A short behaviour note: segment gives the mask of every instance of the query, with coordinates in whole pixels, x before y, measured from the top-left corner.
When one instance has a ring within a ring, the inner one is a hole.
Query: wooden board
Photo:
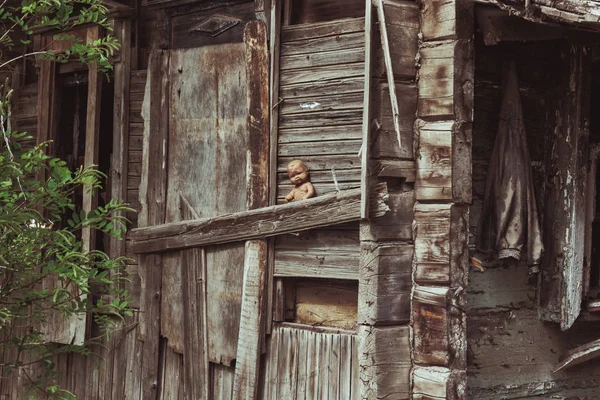
[[[422,122],[417,122],[418,128],[419,143],[417,163],[416,189],[416,198],[419,200],[445,200],[452,199],[452,122]]]
[[[168,221],[180,221],[180,196],[184,196],[200,217],[211,217],[225,213],[245,210],[247,206],[246,187],[239,182],[246,182],[246,155],[248,146],[247,125],[247,100],[245,51],[244,44],[228,44],[189,50],[172,51],[171,60],[171,111],[169,149],[169,168],[167,210]],[[207,276],[207,315],[208,359],[212,362],[228,365],[236,357],[243,276],[243,245],[230,244],[219,247],[206,248]],[[175,319],[181,306],[180,293],[181,278],[180,265],[174,263],[172,269],[163,271],[163,277],[172,284],[168,286],[163,285],[163,314]],[[163,324],[163,333],[174,344],[182,323],[176,319]]]
[[[351,400],[358,399],[358,365],[356,361],[358,356],[358,345],[356,336],[348,333],[337,333],[333,330],[302,329],[297,327],[291,327],[286,325],[274,326],[267,355],[267,365],[264,383],[264,400],[277,400],[282,399],[297,400],[329,398],[347,399]]]

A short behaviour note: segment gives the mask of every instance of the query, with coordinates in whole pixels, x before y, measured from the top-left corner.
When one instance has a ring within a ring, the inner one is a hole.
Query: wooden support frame
[[[369,216],[369,209],[370,171],[370,157],[371,153],[370,148],[371,114],[370,110],[371,94],[372,35],[373,18],[372,17],[372,4],[367,0],[365,11],[365,50],[364,73],[363,115],[362,130],[361,163],[361,190],[363,194],[361,200],[361,218],[366,220]]]
[[[351,189],[297,202],[223,215],[213,218],[178,222],[133,229],[129,237],[132,241],[131,251],[140,254],[195,247],[237,241],[257,239],[347,222],[360,220],[361,189]],[[382,184],[377,186],[372,200],[371,215],[375,217],[384,215],[389,209],[386,204],[387,196],[387,186]]]

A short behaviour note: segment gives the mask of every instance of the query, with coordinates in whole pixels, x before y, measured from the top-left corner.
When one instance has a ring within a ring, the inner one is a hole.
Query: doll
[[[285,202],[297,201],[307,199],[315,196],[316,194],[315,190],[309,179],[309,171],[305,164],[300,160],[293,160],[287,165],[287,170],[289,178],[294,187],[290,193],[285,198]]]

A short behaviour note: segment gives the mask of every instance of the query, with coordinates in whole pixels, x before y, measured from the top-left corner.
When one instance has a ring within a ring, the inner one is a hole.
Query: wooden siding
[[[267,400],[304,400],[329,398],[354,400],[359,399],[358,386],[358,343],[356,335],[345,332],[337,334],[335,330],[320,330],[316,328],[308,329],[283,325],[273,327],[270,344],[267,350],[262,399]]]

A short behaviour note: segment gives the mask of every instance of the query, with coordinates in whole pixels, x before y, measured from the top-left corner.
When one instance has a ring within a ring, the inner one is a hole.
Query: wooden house
[[[103,360],[72,355],[56,360],[65,374],[59,383],[82,399],[471,399],[596,398],[600,385],[600,362],[577,363],[594,357],[599,331],[600,234],[596,210],[597,161],[600,150],[600,6],[599,0],[230,0],[112,0],[107,3],[121,48],[110,80],[77,64],[26,63],[12,81],[16,90],[13,124],[43,140],[54,139],[53,152],[77,163],[96,164],[111,177],[103,194],[84,200],[89,208],[101,196],[125,198],[140,212],[129,216],[133,228],[124,242],[87,239],[115,255],[129,254],[134,316],[121,323],[122,328],[97,349]],[[471,266],[491,152],[498,127],[504,63],[511,60],[517,64],[528,141],[546,251],[538,275],[530,275],[524,262],[483,262],[484,272]],[[317,198],[282,204],[291,188],[285,166],[295,158],[306,162]],[[94,332],[93,324],[83,322],[55,325],[49,333],[57,343],[79,343]],[[0,380],[0,399],[17,399],[27,378],[27,367],[14,376]],[[51,32],[39,31],[31,46],[47,46]],[[91,26],[76,33],[92,39],[103,33]]]

